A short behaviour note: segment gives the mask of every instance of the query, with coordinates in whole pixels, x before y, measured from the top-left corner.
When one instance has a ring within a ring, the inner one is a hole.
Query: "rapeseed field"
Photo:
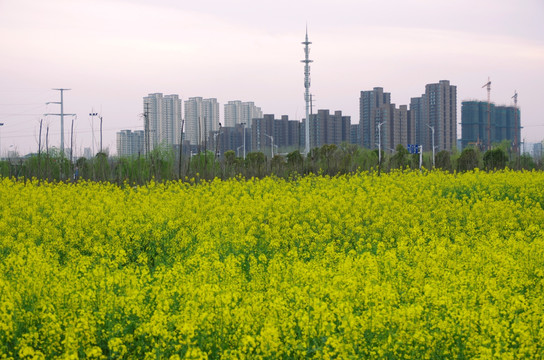
[[[0,359],[300,359],[304,358],[331,359],[387,358],[392,359],[511,359],[544,357],[544,173],[507,171],[489,173],[395,172],[379,176],[367,173],[336,177],[310,176],[287,180],[275,179],[153,183],[135,188],[88,182],[72,184],[0,179]]]

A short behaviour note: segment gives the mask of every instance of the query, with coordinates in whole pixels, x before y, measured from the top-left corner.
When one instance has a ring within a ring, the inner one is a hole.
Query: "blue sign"
[[[419,154],[419,151],[420,145],[416,144],[408,144],[407,146],[407,150],[412,154]]]

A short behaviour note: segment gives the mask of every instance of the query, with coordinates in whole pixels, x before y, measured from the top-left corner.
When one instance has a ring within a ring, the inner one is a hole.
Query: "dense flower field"
[[[503,172],[489,173],[477,172],[462,174],[399,172],[378,176],[366,173],[332,178],[313,176],[286,181],[272,178],[246,181],[239,179],[198,184],[173,182],[134,188],[101,183],[53,184],[0,179],[0,358],[75,358],[194,359],[403,358],[435,359],[450,358],[544,358],[544,172]]]

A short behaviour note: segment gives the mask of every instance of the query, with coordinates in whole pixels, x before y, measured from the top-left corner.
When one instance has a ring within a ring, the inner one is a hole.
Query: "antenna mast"
[[[305,92],[306,114],[305,139],[305,154],[308,155],[310,151],[310,134],[309,127],[310,123],[309,119],[310,105],[311,100],[310,97],[310,68],[309,64],[314,61],[309,59],[309,53],[310,51],[309,46],[311,43],[308,39],[308,32],[306,26],[306,32],[305,41],[301,43],[306,46],[304,47],[305,55],[305,59],[300,61],[305,64],[304,69],[305,81],[304,79]]]
[[[488,78],[488,82],[482,86],[482,88],[487,87],[487,92],[488,96],[487,101],[487,150],[491,150],[491,127],[490,104],[490,100],[491,82],[489,76]]]

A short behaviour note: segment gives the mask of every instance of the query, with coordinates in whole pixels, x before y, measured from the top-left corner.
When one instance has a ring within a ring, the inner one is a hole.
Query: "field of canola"
[[[313,176],[287,181],[276,179],[215,181],[203,184],[173,183],[123,188],[103,183],[54,184],[0,180],[0,358],[187,359],[416,358],[420,359],[467,358],[485,359],[544,358],[544,172],[477,172],[462,174],[399,172],[378,176],[366,173],[332,178]]]

